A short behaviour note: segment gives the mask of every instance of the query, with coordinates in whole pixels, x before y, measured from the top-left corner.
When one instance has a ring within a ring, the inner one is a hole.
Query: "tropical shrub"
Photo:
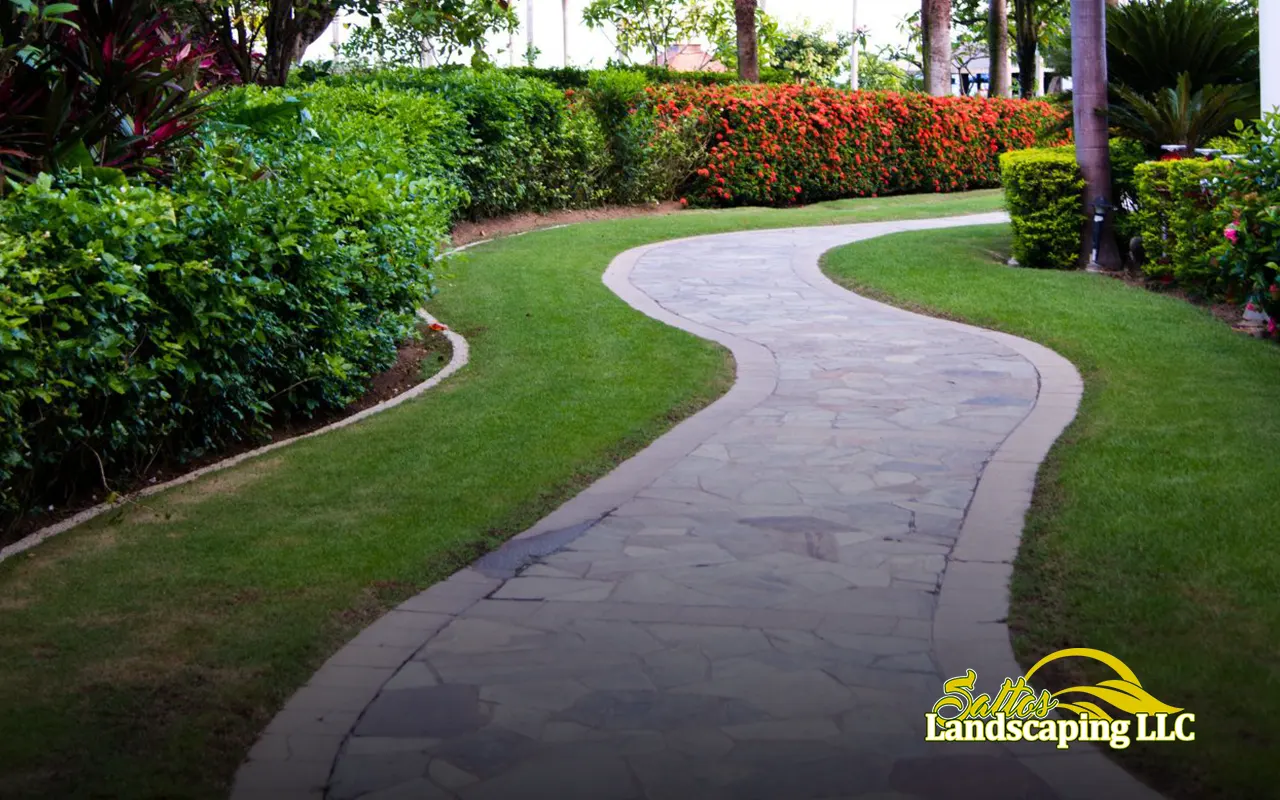
[[[999,185],[998,154],[1034,144],[1041,129],[1058,118],[1049,104],[1016,100],[936,97],[847,91],[811,86],[742,86],[726,87],[669,86],[649,88],[655,113],[669,125],[683,119],[695,119],[708,144],[708,158],[689,186],[689,199],[716,204],[788,205],[833,198],[927,191],[944,192]]]
[[[1178,77],[1176,85],[1145,96],[1123,85],[1112,86],[1112,92],[1117,101],[1110,109],[1110,125],[1118,134],[1140,141],[1150,153],[1158,152],[1162,145],[1180,144],[1190,149],[1200,148],[1211,139],[1222,135],[1231,129],[1236,120],[1257,116],[1258,99],[1254,89],[1243,85],[1205,85],[1193,91],[1190,73],[1184,73]]]
[[[117,168],[131,173],[144,172],[156,175],[172,172],[199,120],[200,101],[194,90],[206,57],[202,49],[182,40],[168,15],[152,0],[85,0],[77,5],[0,2],[0,187],[4,191],[4,177],[28,181],[41,172],[65,168]]]
[[[1221,169],[1214,189],[1219,202],[1214,213],[1211,230],[1217,232],[1217,245],[1212,251],[1224,280],[1241,291],[1245,298],[1269,316],[1269,331],[1274,337],[1280,314],[1280,170],[1280,116],[1271,113],[1255,128],[1239,127],[1238,139],[1247,157]]]
[[[1127,87],[1140,95],[1150,95],[1176,86],[1180,75],[1189,74],[1192,93],[1208,85],[1247,85],[1256,92],[1259,75],[1259,35],[1257,10],[1246,3],[1221,0],[1133,0],[1107,10],[1107,64],[1109,81]]]
[[[408,151],[377,114],[320,102],[308,111],[282,93],[243,89],[228,94],[213,109],[202,147],[169,187],[115,181],[108,183],[70,171],[57,178],[45,174],[0,202],[0,525],[35,504],[58,503],[88,488],[112,489],[155,462],[181,460],[257,434],[272,422],[342,406],[361,393],[369,377],[391,366],[399,343],[412,332],[414,311],[431,293],[430,267],[461,194],[450,182],[429,175],[433,158]],[[447,128],[448,115],[427,99],[414,106],[428,123],[434,113]],[[377,109],[381,98],[373,91],[364,106]]]
[[[1210,138],[1227,133],[1237,118],[1255,119],[1259,112],[1259,45],[1258,12],[1246,3],[1223,0],[1135,0],[1107,10],[1107,49],[1112,123],[1123,135],[1143,141],[1150,155],[1159,155],[1161,145],[1181,144],[1193,149],[1203,146]]]
[[[1084,218],[1082,194],[1085,184],[1074,154],[1069,148],[1039,148],[1006,153],[1000,156],[1001,177],[1006,203],[1011,219],[1013,256],[1021,266],[1044,268],[1074,268],[1079,262]]]
[[[1150,162],[1139,165],[1135,171],[1138,195],[1137,219],[1146,256],[1143,270],[1152,277],[1171,277],[1186,286],[1204,291],[1211,291],[1220,284],[1221,271],[1210,255],[1222,240],[1222,227],[1214,219],[1213,212],[1220,198],[1217,181],[1229,169],[1229,162],[1193,158]]]

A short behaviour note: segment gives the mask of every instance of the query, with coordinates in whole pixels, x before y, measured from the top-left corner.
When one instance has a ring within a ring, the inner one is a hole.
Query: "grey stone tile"
[[[479,707],[478,689],[474,686],[452,684],[382,692],[366,709],[354,733],[361,736],[402,737],[448,737],[474,730],[485,724],[488,720]]]
[[[338,761],[334,768],[329,787],[329,797],[333,800],[353,800],[369,793],[392,788],[425,775],[429,760],[428,755],[412,752],[402,752],[377,755],[348,755]]]

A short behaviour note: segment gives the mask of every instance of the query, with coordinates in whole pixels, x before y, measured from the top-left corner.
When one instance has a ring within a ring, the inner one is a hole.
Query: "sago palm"
[[[1242,85],[1208,85],[1194,90],[1190,74],[1185,72],[1178,77],[1176,86],[1145,95],[1125,85],[1112,86],[1112,90],[1117,99],[1110,112],[1110,124],[1120,135],[1140,140],[1153,152],[1165,144],[1180,144],[1192,148],[1200,147],[1211,138],[1228,132],[1236,119],[1257,114],[1257,96],[1251,87]]]
[[[1226,0],[1134,0],[1108,11],[1107,40],[1108,67],[1112,84],[1123,84],[1144,96],[1174,86],[1178,75],[1191,74],[1193,91],[1207,85],[1252,84],[1257,82],[1259,73],[1259,33],[1257,12],[1243,3],[1233,3]]]

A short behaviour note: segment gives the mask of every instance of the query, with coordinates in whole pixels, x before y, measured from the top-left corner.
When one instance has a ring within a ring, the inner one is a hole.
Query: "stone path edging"
[[[1003,441],[983,471],[963,519],[952,559],[943,576],[932,630],[936,663],[947,676],[977,670],[982,687],[1022,673],[1012,654],[1007,631],[1008,581],[1039,464],[1074,416],[1083,388],[1077,372],[1067,361],[1046,348],[1013,336],[922,316],[932,325],[945,325],[999,342],[1028,360],[1040,374],[1034,409]],[[231,798],[323,798],[340,750],[363,713],[393,676],[456,618],[494,593],[512,571],[511,564],[489,564],[483,559],[390,611],[335,654],[272,720],[238,772]],[[650,317],[729,347],[738,363],[738,379],[727,394],[674,429],[497,551],[513,552],[517,562],[545,541],[551,551],[582,534],[598,520],[632,499],[726,423],[759,405],[774,389],[777,379],[773,355],[762,345],[676,315],[630,283],[630,272],[646,254],[684,240],[670,240],[633,249],[614,258],[603,281],[624,300]],[[1064,800],[1104,797],[1158,798],[1095,749],[1078,744],[1065,754],[1038,744],[1009,746],[1010,753],[1056,788]],[[823,245],[796,249],[791,266],[805,282],[832,297],[877,305],[899,314],[918,316],[850,293],[822,276],[818,258],[839,243],[840,231],[830,228],[817,238]],[[877,227],[875,234],[1002,222],[1004,214],[903,222]]]
[[[401,394],[315,430],[266,445],[222,460],[161,483],[156,484],[126,495],[113,502],[99,504],[34,532],[11,544],[0,549],[0,562],[26,551],[57,535],[61,534],[102,514],[134,501],[189,483],[209,474],[221,471],[295,443],[340,429],[387,410],[424,393],[463,368],[469,361],[469,348],[466,339],[449,328],[442,331],[451,344],[452,350],[450,361],[445,367],[430,378],[408,389]],[[424,310],[418,310],[417,316],[426,324],[438,324],[438,320]]]

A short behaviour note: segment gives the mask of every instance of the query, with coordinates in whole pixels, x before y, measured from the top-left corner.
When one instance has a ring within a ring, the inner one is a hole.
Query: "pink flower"
[[[1239,234],[1234,222],[1225,228],[1223,233],[1226,239],[1232,243],[1233,245],[1238,243]]]
[[[1277,322],[1273,319],[1269,319],[1267,327],[1269,335],[1275,335],[1277,330]]]

